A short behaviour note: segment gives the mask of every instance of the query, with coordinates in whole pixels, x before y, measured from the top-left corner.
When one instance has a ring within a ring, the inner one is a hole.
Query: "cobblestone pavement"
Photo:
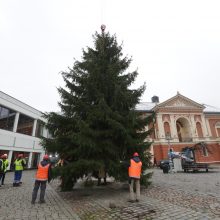
[[[152,179],[153,185],[146,189],[142,188],[142,195],[140,203],[128,203],[128,186],[126,185],[116,184],[108,185],[107,190],[103,187],[96,187],[85,189],[76,189],[72,192],[61,192],[59,193],[66,202],[71,206],[75,213],[79,215],[82,220],[92,219],[96,220],[100,219],[136,219],[140,220],[159,219],[189,219],[196,219],[200,220],[207,219],[220,219],[220,194],[219,190],[220,186],[220,169],[214,169],[207,173],[185,173],[163,174],[162,170],[158,169],[151,169],[154,174]]]
[[[59,196],[55,190],[48,185],[45,198],[46,202],[45,204],[40,204],[36,203],[35,205],[31,205],[31,196],[33,188],[35,171],[25,171],[22,178],[23,184],[19,187],[12,187],[13,173],[7,173],[4,186],[0,187],[0,220],[30,220],[56,220],[60,219],[65,220],[79,219],[73,211],[65,201]]]
[[[72,192],[60,192],[57,188],[59,181],[55,180],[48,186],[46,194],[46,204],[41,204],[32,205],[30,204],[34,172],[30,171],[24,171],[23,186],[13,188],[9,183],[13,178],[13,172],[6,175],[7,180],[6,185],[0,188],[0,219],[66,219],[97,220],[119,219],[130,220],[150,220],[157,219],[170,220],[183,219],[191,220],[220,219],[220,169],[214,169],[207,173],[185,173],[165,174],[159,169],[151,169],[154,173],[152,179],[153,185],[146,189],[142,187],[141,194],[141,201],[138,203],[128,203],[128,185],[118,183],[110,184],[106,187],[102,186],[98,187],[96,186],[88,188],[76,187]]]

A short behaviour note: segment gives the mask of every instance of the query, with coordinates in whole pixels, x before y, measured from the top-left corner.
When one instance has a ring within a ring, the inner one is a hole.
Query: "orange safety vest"
[[[131,177],[135,178],[140,179],[141,171],[142,163],[141,161],[137,163],[132,159],[130,161],[130,166],[128,171],[129,173],[129,177]]]
[[[47,166],[42,166],[41,163],[38,165],[38,169],[36,175],[36,180],[45,181],[49,180],[48,179],[48,172],[50,164],[46,165]]]

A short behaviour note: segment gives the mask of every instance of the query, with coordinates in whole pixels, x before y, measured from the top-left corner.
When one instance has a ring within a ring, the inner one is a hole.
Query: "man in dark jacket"
[[[136,201],[138,202],[140,199],[140,179],[141,173],[142,163],[137,152],[135,152],[130,160],[130,165],[128,169],[129,179],[130,179],[129,182],[130,198],[130,202],[135,202],[134,188],[134,184],[135,184],[136,190]]]
[[[45,203],[44,196],[45,196],[46,186],[47,181],[50,182],[51,180],[51,166],[50,162],[49,157],[48,155],[44,155],[43,159],[44,160],[39,163],[37,172],[36,174],[34,187],[32,195],[32,199],[31,203],[34,204],[35,204],[36,199],[39,188],[40,186],[40,198],[39,203]]]

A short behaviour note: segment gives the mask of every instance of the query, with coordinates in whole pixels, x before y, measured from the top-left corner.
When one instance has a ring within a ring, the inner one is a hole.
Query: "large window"
[[[34,123],[34,119],[22,114],[20,114],[19,117],[17,129],[17,132],[20,133],[28,135],[32,135],[32,132]]]
[[[43,132],[44,126],[42,121],[38,120],[37,119],[36,132],[35,136],[37,137],[39,137],[43,136]]]
[[[32,160],[31,167],[33,168],[37,168],[40,158],[40,153],[37,153],[33,152]]]
[[[217,133],[217,137],[220,137],[220,122],[217,122],[215,126],[216,132]]]
[[[8,108],[4,107],[0,105],[0,129],[4,129],[6,130],[13,131],[13,127],[15,118],[16,112]]]
[[[166,135],[167,133],[171,134],[170,127],[169,123],[168,122],[164,122],[164,131]]]
[[[203,137],[203,133],[202,128],[200,122],[197,122],[196,125],[198,137],[201,138]]]

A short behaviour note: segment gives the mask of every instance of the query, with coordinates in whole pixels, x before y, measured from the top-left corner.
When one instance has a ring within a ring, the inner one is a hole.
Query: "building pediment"
[[[154,110],[161,109],[182,109],[199,110],[203,110],[205,107],[202,105],[182,95],[178,93],[177,94],[177,95],[171,98],[166,101],[161,103],[154,107]]]

